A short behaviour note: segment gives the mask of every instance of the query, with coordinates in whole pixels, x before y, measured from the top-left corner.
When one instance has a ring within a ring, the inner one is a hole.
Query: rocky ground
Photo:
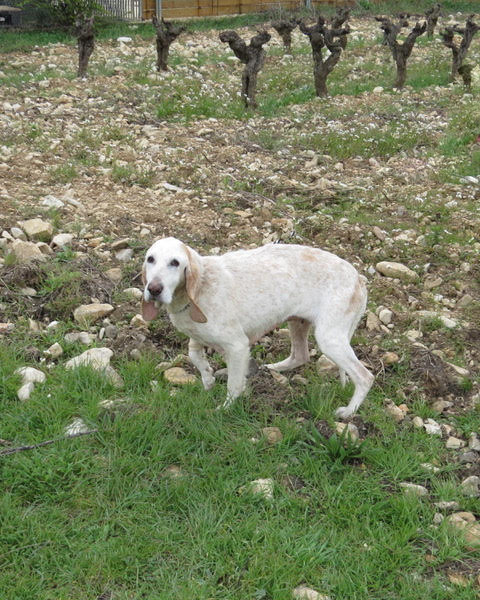
[[[186,344],[164,320],[147,327],[139,315],[140,267],[146,249],[155,238],[173,234],[205,254],[276,241],[317,245],[350,260],[369,279],[369,310],[355,337],[357,354],[378,377],[372,399],[401,427],[415,427],[443,439],[451,462],[460,467],[459,483],[468,496],[478,496],[480,468],[479,412],[480,400],[480,145],[480,105],[475,95],[464,94],[460,85],[446,85],[449,55],[437,39],[416,46],[411,61],[411,86],[399,93],[387,89],[393,78],[388,50],[378,45],[378,25],[369,18],[353,21],[354,35],[331,85],[334,95],[326,99],[311,99],[309,47],[298,30],[294,35],[294,57],[283,57],[279,40],[273,37],[264,71],[259,75],[259,112],[244,116],[237,93],[241,68],[215,32],[183,36],[172,48],[172,69],[166,74],[155,73],[152,40],[99,43],[91,60],[89,80],[75,80],[75,47],[58,44],[0,58],[0,151],[0,252],[0,334],[4,343],[16,344],[29,331],[24,351],[25,364],[51,367],[67,358],[75,360],[68,348],[70,343],[104,347],[99,364],[119,386],[122,380],[110,364],[110,356],[134,359],[144,352],[157,351],[167,378],[192,378],[182,355]],[[283,329],[266,337],[254,352],[259,362],[288,351]],[[258,393],[282,396],[282,388],[303,384],[301,374],[258,381]],[[479,526],[471,512],[459,512],[447,517],[480,542]],[[42,334],[59,327],[63,334],[57,343],[43,348]],[[36,379],[23,381],[18,398],[28,400]],[[321,356],[315,368],[327,375],[335,369]],[[442,511],[460,508],[439,506],[438,523],[443,519]],[[480,56],[479,40],[472,47],[473,58]],[[418,495],[430,492],[417,487],[409,489]],[[423,77],[426,64],[434,80]],[[92,363],[91,353],[79,360]]]

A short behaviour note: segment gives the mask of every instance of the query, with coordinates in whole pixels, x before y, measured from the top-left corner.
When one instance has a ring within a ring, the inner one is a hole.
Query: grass
[[[46,384],[38,385],[30,401],[20,406],[14,395],[18,382],[13,369],[23,364],[20,340],[0,349],[2,413],[1,437],[22,445],[61,436],[65,426],[78,416],[99,432],[93,436],[62,441],[48,447],[2,458],[2,572],[0,588],[3,598],[39,598],[96,597],[109,591],[119,599],[254,598],[290,599],[292,589],[303,582],[333,597],[372,598],[474,598],[472,588],[448,590],[423,557],[434,548],[435,564],[463,556],[461,539],[445,528],[431,529],[433,510],[430,502],[402,495],[397,485],[404,480],[441,486],[448,478],[423,472],[419,463],[440,460],[444,449],[440,441],[414,431],[386,428],[382,436],[371,438],[362,464],[339,463],[310,446],[308,431],[280,415],[270,421],[270,411],[254,413],[245,399],[227,413],[213,410],[225,391],[219,384],[212,393],[204,393],[198,384],[179,389],[173,397],[163,382],[153,393],[149,383],[156,375],[154,357],[145,356],[139,363],[121,362],[115,365],[125,380],[123,395],[131,408],[112,417],[98,407],[99,400],[118,397],[118,392],[91,370],[65,371],[61,364],[49,372]],[[331,415],[335,387],[313,380],[295,403]],[[271,502],[238,491],[240,487],[260,477],[274,478],[274,498]],[[277,424],[284,431],[284,440],[273,447],[249,441],[264,425]],[[285,474],[294,475],[306,483],[300,494],[287,490],[282,482]],[[176,478],[168,475],[168,466],[177,465],[183,474]],[[382,418],[374,400],[368,411],[374,419]],[[35,340],[42,347],[53,340]],[[451,488],[448,499],[458,497]]]

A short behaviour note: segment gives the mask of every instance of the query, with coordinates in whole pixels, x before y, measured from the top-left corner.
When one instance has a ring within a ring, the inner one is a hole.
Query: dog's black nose
[[[153,296],[158,296],[162,293],[163,289],[163,285],[159,283],[153,282],[152,282],[148,285],[147,289],[149,293]]]

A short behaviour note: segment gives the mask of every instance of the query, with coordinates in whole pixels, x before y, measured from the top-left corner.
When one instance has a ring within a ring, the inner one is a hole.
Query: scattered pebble
[[[66,436],[72,436],[84,433],[90,431],[88,427],[84,421],[80,418],[75,418],[72,423],[65,428],[64,432]]]
[[[403,482],[398,485],[403,489],[404,493],[411,494],[415,495],[420,497],[428,495],[428,490],[424,486],[407,482]]]
[[[197,380],[194,374],[189,373],[181,367],[171,367],[166,369],[163,373],[164,376],[167,381],[175,385],[194,384]]]
[[[322,594],[315,590],[304,585],[300,585],[293,590],[292,594],[293,600],[331,600],[329,596]]]
[[[273,427],[266,427],[262,428],[262,432],[263,436],[267,439],[268,443],[273,445],[282,441],[283,437],[281,430],[277,427],[271,426]]]
[[[17,392],[17,396],[20,401],[25,401],[29,399],[34,390],[34,383],[32,382],[27,382],[29,383],[24,383],[19,389]]]
[[[460,486],[463,494],[472,497],[478,497],[480,494],[479,488],[480,482],[480,477],[473,475],[463,480]]]
[[[239,492],[242,493],[249,492],[255,495],[257,495],[269,500],[273,499],[274,485],[273,479],[258,479],[251,482],[248,485],[240,487]]]

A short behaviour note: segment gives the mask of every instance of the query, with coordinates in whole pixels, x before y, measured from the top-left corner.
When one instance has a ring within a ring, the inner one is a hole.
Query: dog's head
[[[201,284],[202,271],[201,258],[197,253],[175,238],[165,238],[155,242],[147,251],[142,271],[142,278],[144,285],[144,295],[142,301],[142,314],[145,320],[152,320],[158,315],[158,304],[170,305],[174,299],[183,292],[187,295],[190,302],[190,316],[195,322],[203,323],[207,321],[206,317],[197,305],[197,300]]]

